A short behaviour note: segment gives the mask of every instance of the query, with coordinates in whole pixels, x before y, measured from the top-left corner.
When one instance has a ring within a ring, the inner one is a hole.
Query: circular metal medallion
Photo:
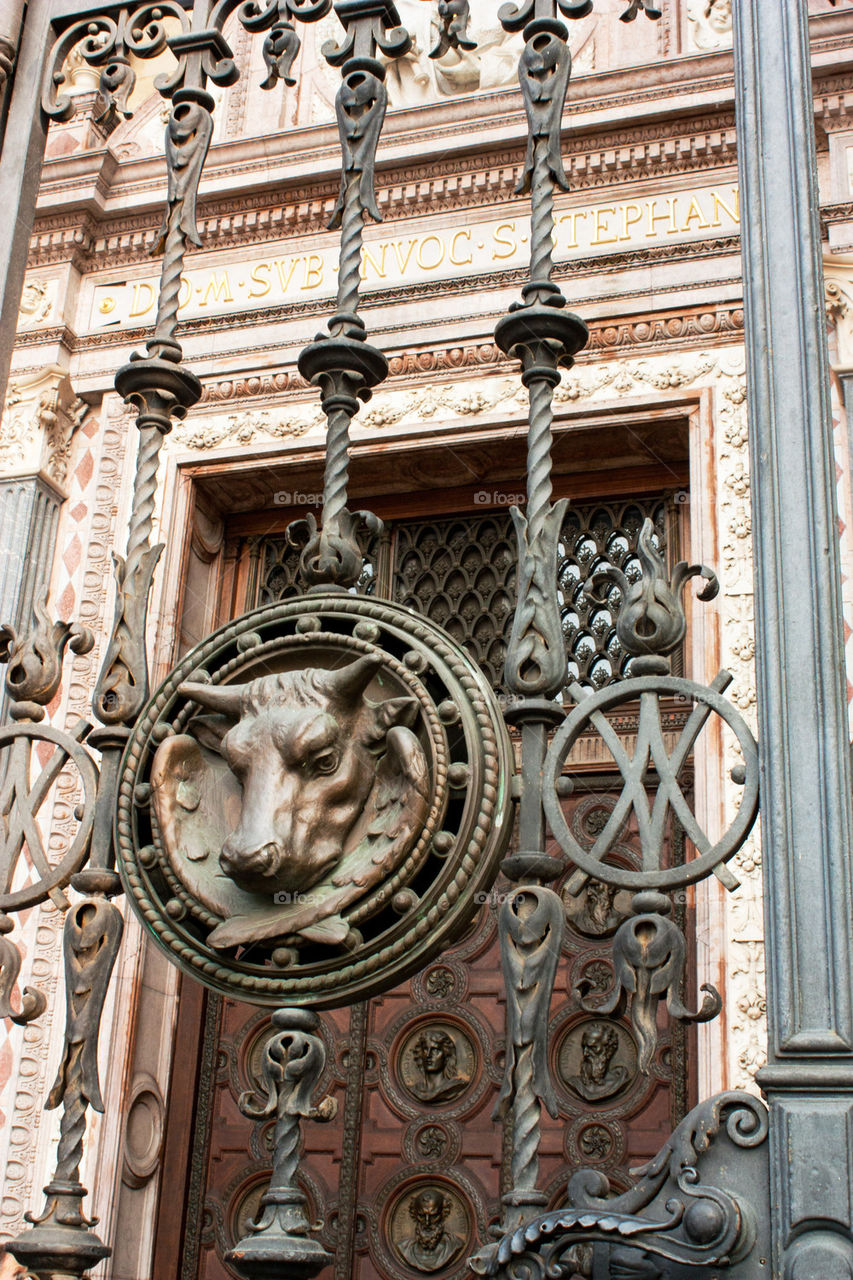
[[[462,935],[493,879],[510,835],[510,746],[496,699],[476,665],[435,624],[392,602],[332,594],[302,597],[258,610],[223,628],[193,650],[165,680],[134,727],[122,765],[117,816],[118,863],[127,895],[149,930],[181,968],[217,990],[257,1004],[330,1008],[366,999],[401,982]]]

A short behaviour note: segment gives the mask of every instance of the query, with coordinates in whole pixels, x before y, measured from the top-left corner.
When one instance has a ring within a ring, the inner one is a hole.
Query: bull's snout
[[[222,871],[237,883],[249,888],[265,888],[264,881],[277,875],[281,860],[281,850],[276,842],[269,842],[254,850],[247,850],[238,846],[230,839],[224,843],[219,861]]]

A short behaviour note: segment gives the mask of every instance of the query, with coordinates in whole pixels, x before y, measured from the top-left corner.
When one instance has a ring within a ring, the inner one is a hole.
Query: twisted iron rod
[[[338,312],[352,316],[356,314],[359,305],[361,276],[361,255],[363,235],[363,204],[361,196],[362,173],[355,171],[348,175],[342,219],[337,300]],[[339,321],[332,325],[332,332],[336,335],[344,330],[345,324]]]
[[[529,396],[529,423],[527,457],[527,500],[528,544],[532,545],[542,534],[546,517],[550,509],[553,489],[551,480],[552,464],[553,380],[546,376],[532,376],[528,384]]]
[[[63,1099],[63,1110],[60,1123],[60,1134],[54,1180],[76,1182],[79,1178],[79,1168],[82,1161],[86,1128],[86,1114],[88,1103],[84,1097],[84,1081],[82,1061],[83,1042],[74,1046],[65,1076]]]
[[[532,180],[531,249],[530,276],[533,284],[550,284],[553,272],[554,187],[548,152],[548,139],[540,136],[535,142]]]
[[[159,457],[164,438],[161,429],[148,425],[139,428],[139,439],[131,515],[129,524],[127,550],[128,572],[134,569],[149,546],[156,500]]]
[[[147,346],[151,354],[162,357],[165,353],[163,348],[174,350],[179,304],[181,281],[186,251],[186,234],[181,228],[183,213],[183,200],[173,202],[169,214],[165,239],[164,256],[161,272],[156,323],[153,337]]]
[[[525,1044],[518,1053],[514,1073],[514,1091],[512,1117],[513,1147],[511,1161],[511,1182],[513,1192],[532,1191],[536,1189],[539,1173],[538,1153],[540,1141],[541,1104],[535,1092],[532,1044]]]

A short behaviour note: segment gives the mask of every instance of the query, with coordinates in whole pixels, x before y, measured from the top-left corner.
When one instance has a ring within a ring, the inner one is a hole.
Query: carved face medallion
[[[459,1197],[446,1186],[438,1184],[424,1184],[410,1190],[400,1198],[391,1213],[389,1227],[390,1242],[394,1253],[409,1270],[429,1274],[445,1271],[458,1263],[468,1241],[470,1230],[468,1214]]]
[[[188,970],[212,987],[264,1005],[289,1001],[327,1008],[369,996],[396,984],[458,937],[477,908],[476,893],[489,885],[509,836],[508,745],[496,701],[476,667],[438,628],[395,605],[361,598],[316,596],[263,609],[228,626],[198,647],[168,677],[135,727],[124,762],[117,825],[120,867],[132,903],[160,943]]]
[[[625,1090],[635,1078],[637,1066],[636,1050],[629,1034],[624,1028],[610,1021],[589,1019],[575,1024],[564,1037],[557,1053],[558,1073],[564,1084],[572,1093],[588,1102],[604,1101]]]
[[[454,1025],[442,1021],[420,1025],[408,1035],[402,1044],[399,1055],[398,1072],[401,1081],[407,1091],[420,1102],[439,1107],[449,1104],[462,1094],[472,1080],[475,1066],[475,1049],[468,1036]]]

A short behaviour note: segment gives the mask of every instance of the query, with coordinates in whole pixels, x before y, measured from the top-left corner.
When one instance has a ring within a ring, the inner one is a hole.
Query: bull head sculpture
[[[348,930],[339,912],[392,868],[414,843],[425,818],[429,788],[426,755],[411,727],[419,706],[413,697],[397,697],[374,703],[364,693],[383,661],[379,655],[366,655],[337,670],[311,668],[263,676],[243,685],[182,684],[179,691],[215,716],[190,722],[191,735],[169,738],[158,748],[152,768],[152,798],[158,825],[173,871],[197,895],[198,863],[217,853],[220,875],[206,874],[202,900],[225,920],[208,939],[215,946],[300,934],[313,940],[342,941]],[[211,769],[209,750],[215,749],[229,768]]]

